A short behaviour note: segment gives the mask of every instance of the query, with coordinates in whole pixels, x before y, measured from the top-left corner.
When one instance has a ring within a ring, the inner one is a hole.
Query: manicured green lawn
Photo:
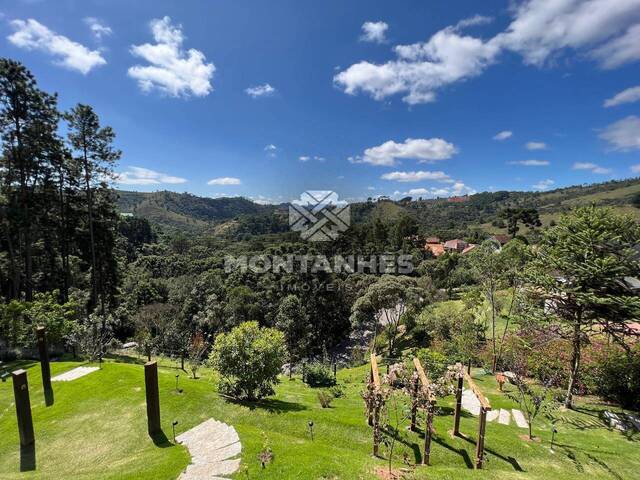
[[[142,365],[107,362],[101,370],[69,383],[54,383],[55,399],[53,406],[45,406],[38,364],[24,364],[28,369],[36,437],[36,471],[20,473],[20,456],[11,382],[0,383],[0,479],[175,479],[190,460],[184,447],[172,445],[171,421],[178,420],[177,434],[211,417],[235,426],[243,444],[243,468],[235,478],[274,479],[371,479],[373,467],[386,464],[384,460],[371,458],[371,432],[365,421],[360,391],[367,367],[339,371],[339,379],[346,387],[346,397],[335,400],[331,409],[320,408],[316,391],[305,386],[298,380],[283,379],[274,398],[249,406],[226,402],[215,393],[211,372],[205,370],[201,379],[193,380],[179,370],[164,367],[160,369],[162,424],[169,441],[157,446],[147,436]],[[478,419],[467,414],[462,418],[461,429],[469,438],[451,438],[453,397],[439,401],[442,411],[435,421],[436,433],[432,449],[432,467],[417,467],[413,478],[520,478],[524,479],[637,478],[640,471],[640,437],[628,436],[605,427],[597,413],[604,407],[582,402],[578,412],[563,412],[555,452],[549,450],[550,424],[545,418],[537,430],[542,442],[526,442],[519,437],[526,432],[514,425],[504,426],[494,422],[488,424],[486,441],[487,453],[486,470],[471,470]],[[493,378],[475,371],[477,381],[495,407],[512,408],[513,404],[498,392]],[[420,461],[421,437],[406,432],[397,451],[399,459],[405,451],[412,462]],[[266,438],[275,455],[274,462],[262,470],[256,457]],[[70,361],[51,364],[54,375],[79,365]],[[180,373],[181,395],[175,392],[175,373]],[[307,423],[314,421],[314,440],[309,436]]]

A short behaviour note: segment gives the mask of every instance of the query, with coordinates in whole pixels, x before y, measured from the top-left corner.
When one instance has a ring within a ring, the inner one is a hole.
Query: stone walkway
[[[630,413],[625,414],[623,413],[616,413],[608,411],[604,411],[603,416],[611,428],[615,428],[623,432],[625,432],[631,429],[640,431],[640,418],[637,416]]]
[[[51,379],[53,381],[61,381],[66,382],[74,380],[80,378],[93,372],[100,369],[98,367],[77,367],[64,373],[56,376]]]
[[[487,421],[492,422],[497,420],[499,424],[509,425],[512,417],[519,428],[528,428],[528,423],[523,413],[517,409],[507,410],[509,409],[498,409],[487,412]],[[462,407],[475,416],[479,416],[481,406],[478,400],[471,390],[465,388],[462,393]]]
[[[176,437],[176,441],[186,446],[192,456],[191,463],[181,475],[178,480],[221,480],[237,471],[240,466],[240,458],[233,458],[240,455],[242,447],[236,430],[230,425],[210,419]]]

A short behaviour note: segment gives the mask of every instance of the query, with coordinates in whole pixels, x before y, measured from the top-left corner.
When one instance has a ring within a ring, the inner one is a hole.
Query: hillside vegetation
[[[594,203],[603,206],[611,206],[620,211],[640,217],[640,210],[637,206],[640,193],[640,179],[636,179],[567,187],[546,192],[527,192],[509,191],[485,192],[456,199],[414,199],[369,201],[352,204],[352,222],[357,223],[374,221],[393,222],[404,215],[409,215],[417,220],[421,233],[457,236],[474,229],[486,232],[500,233],[504,230],[491,225],[501,210],[510,207],[532,207],[538,209],[545,226],[573,207]],[[118,207],[121,213],[126,213],[145,218],[161,226],[199,231],[224,236],[243,234],[263,234],[284,232],[287,228],[287,216],[286,205],[260,205],[242,197],[212,199],[189,194],[164,191],[149,193],[118,191]]]

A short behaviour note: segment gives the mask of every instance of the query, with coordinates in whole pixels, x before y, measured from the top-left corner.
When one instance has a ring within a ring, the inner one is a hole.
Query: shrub
[[[311,387],[327,387],[335,385],[335,380],[330,366],[319,362],[313,362],[304,366],[303,373],[304,382]]]
[[[336,384],[336,385],[330,388],[329,389],[330,394],[331,393],[334,398],[341,398],[346,396],[346,394],[344,386]]]
[[[592,379],[594,392],[606,399],[614,401],[625,408],[634,409],[640,409],[640,345],[636,345],[634,349],[628,353],[618,348],[604,348],[595,354],[592,365],[587,369],[589,377]]]
[[[220,393],[239,399],[256,400],[274,393],[273,385],[277,383],[277,379],[283,360],[287,356],[283,334],[277,330],[269,328],[260,328],[257,322],[245,322],[236,327],[229,333],[219,335],[216,339],[210,358],[211,365],[218,370],[220,377],[218,386]]]
[[[319,391],[317,394],[318,399],[322,408],[330,408],[332,402],[334,398],[331,394],[325,391]]]
[[[441,353],[427,348],[422,348],[416,352],[416,356],[420,361],[428,377],[432,380],[436,380],[444,375],[447,370],[448,364],[449,363],[447,357]]]

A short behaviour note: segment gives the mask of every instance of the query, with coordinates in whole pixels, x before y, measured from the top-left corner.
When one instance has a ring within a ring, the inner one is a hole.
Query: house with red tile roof
[[[455,251],[459,253],[461,253],[468,245],[468,243],[462,240],[458,239],[454,239],[452,240],[448,240],[448,241],[444,243],[444,249],[446,250]]]

